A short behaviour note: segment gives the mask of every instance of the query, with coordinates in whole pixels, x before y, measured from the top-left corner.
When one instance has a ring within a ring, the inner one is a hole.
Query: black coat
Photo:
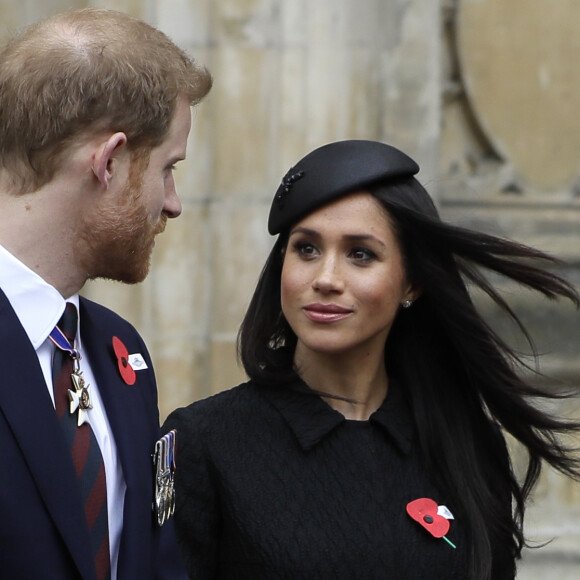
[[[456,547],[433,536],[406,513],[406,505],[413,500],[426,497],[454,511],[447,498],[427,478],[419,457],[412,419],[399,387],[392,384],[386,401],[367,421],[347,420],[300,381],[290,387],[262,387],[250,382],[173,412],[162,429],[178,429],[176,529],[191,579],[308,579],[431,579],[465,580],[468,556],[464,526],[460,519],[451,520],[447,537]],[[513,578],[513,561],[508,554],[501,554],[506,569],[501,579]]]

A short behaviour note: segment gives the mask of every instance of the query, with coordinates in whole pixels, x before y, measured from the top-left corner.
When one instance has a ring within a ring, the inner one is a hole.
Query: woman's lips
[[[326,304],[314,303],[306,305],[303,309],[307,317],[314,322],[335,322],[343,319],[349,316],[352,312],[352,310],[335,304]]]

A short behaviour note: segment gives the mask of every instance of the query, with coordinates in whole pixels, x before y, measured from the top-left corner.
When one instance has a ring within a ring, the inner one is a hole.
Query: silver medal
[[[172,430],[156,442],[153,457],[155,472],[155,492],[153,506],[153,511],[158,525],[161,526],[173,515],[175,507],[175,494],[174,487],[175,465],[176,430]]]

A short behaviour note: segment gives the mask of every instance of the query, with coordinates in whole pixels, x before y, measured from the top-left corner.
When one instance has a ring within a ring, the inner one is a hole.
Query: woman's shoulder
[[[164,432],[179,425],[195,424],[199,427],[206,425],[214,425],[218,422],[229,421],[235,416],[249,412],[255,409],[261,399],[257,387],[251,380],[200,400],[193,402],[187,406],[176,409],[169,416],[164,425]]]
[[[171,430],[176,430],[177,436],[178,455],[185,464],[195,461],[229,457],[236,454],[248,434],[260,431],[259,426],[270,418],[272,411],[266,400],[259,392],[259,387],[250,381],[236,386],[175,410],[169,415],[162,428],[165,433]]]

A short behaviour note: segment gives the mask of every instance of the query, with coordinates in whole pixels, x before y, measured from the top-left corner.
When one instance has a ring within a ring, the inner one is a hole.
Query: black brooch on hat
[[[282,180],[281,184],[275,196],[275,201],[282,209],[286,195],[289,193],[294,183],[304,176],[305,171],[300,171],[293,173],[294,168],[291,168]]]

